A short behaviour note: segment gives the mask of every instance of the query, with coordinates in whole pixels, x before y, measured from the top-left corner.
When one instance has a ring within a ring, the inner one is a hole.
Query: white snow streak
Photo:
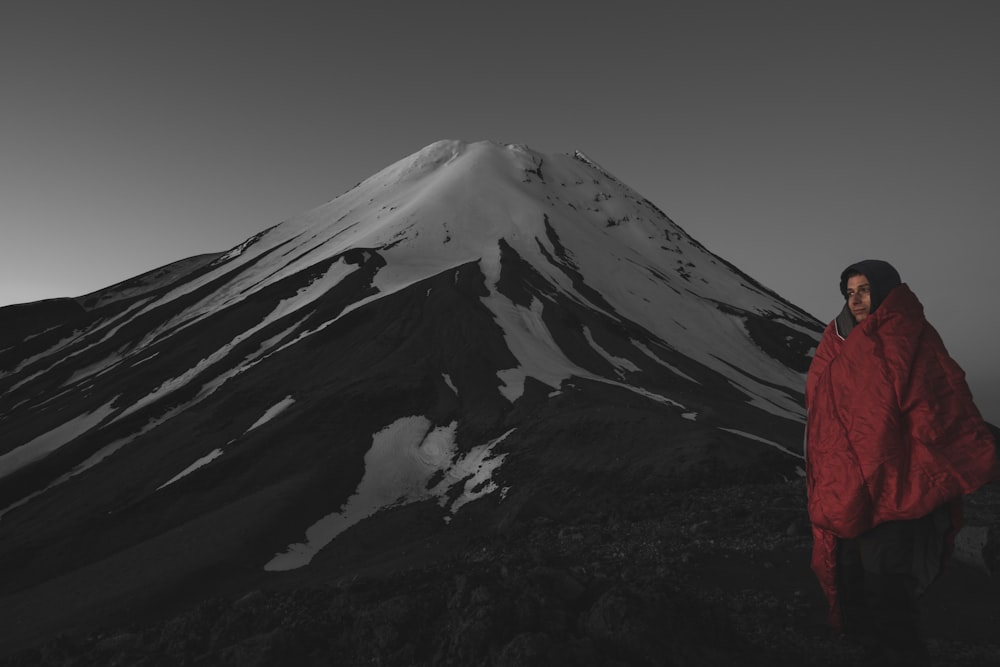
[[[619,378],[624,378],[624,371],[628,371],[637,372],[641,370],[638,366],[629,359],[620,357],[613,355],[602,348],[593,337],[589,327],[583,326],[583,332],[590,345],[615,368],[618,374]]]
[[[160,418],[151,420],[137,432],[125,437],[118,439],[103,447],[68,472],[58,477],[42,489],[26,496],[4,509],[0,513],[0,519],[9,511],[24,504],[76,476],[92,468],[141,436],[148,432],[188,406],[180,406],[180,407]]]
[[[246,433],[268,422],[281,413],[290,406],[296,402],[291,396],[288,396],[272,406],[257,420],[247,429]]]
[[[740,382],[737,382],[735,376],[730,376],[730,384],[740,390],[749,398],[748,403],[762,410],[780,417],[805,423],[805,407],[780,390],[760,383],[744,376],[740,377]]]
[[[719,427],[719,430],[721,430],[738,435],[742,437],[766,444],[778,449],[787,454],[800,459],[805,459],[802,455],[794,452],[779,444],[767,439],[739,430],[729,428]]]
[[[665,367],[678,376],[697,384],[702,384],[674,366],[664,361],[658,356],[648,347],[639,341],[632,339],[629,340],[633,345],[647,356],[659,364]]]
[[[158,400],[184,386],[198,376],[208,368],[226,357],[232,349],[264,328],[291,313],[306,307],[331,289],[345,277],[358,268],[341,260],[332,264],[326,273],[298,291],[295,296],[283,300],[277,304],[273,310],[258,323],[249,329],[240,333],[231,341],[214,352],[180,375],[165,381],[146,396],[115,417],[116,421]],[[225,375],[229,378],[246,368],[239,365],[236,371],[230,371]],[[258,348],[258,357],[265,350]],[[272,345],[276,341],[273,337],[270,341]],[[156,336],[152,333],[149,339]]]
[[[221,456],[224,451],[220,448],[216,448],[206,455],[198,459],[172,478],[155,489],[158,491],[168,486]]]
[[[82,414],[8,452],[0,457],[0,479],[25,466],[47,455],[93,428],[108,416],[113,410],[112,406],[119,397],[117,396],[106,404],[89,413]]]

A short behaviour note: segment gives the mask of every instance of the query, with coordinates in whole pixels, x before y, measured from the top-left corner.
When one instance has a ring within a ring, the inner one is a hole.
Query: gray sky
[[[1000,267],[993,257],[1000,231],[1000,4],[992,1],[773,1],[624,3],[540,2],[369,2],[365,3],[67,2],[12,0],[0,8],[0,304],[83,294],[192,254],[225,250],[276,222],[321,204],[397,159],[444,138],[524,143],[544,152],[584,151],[656,204],[699,241],[826,322],[841,307],[836,281],[843,266],[863,258],[884,258],[896,266],[965,370],[984,415],[1000,422],[1000,351],[995,344]]]

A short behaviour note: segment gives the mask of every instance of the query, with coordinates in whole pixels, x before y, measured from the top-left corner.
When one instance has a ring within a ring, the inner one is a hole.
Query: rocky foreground
[[[584,502],[588,510],[565,517],[556,502],[530,503],[513,520],[489,530],[450,558],[412,568],[354,577],[321,587],[257,591],[229,599],[209,599],[173,616],[56,639],[0,660],[1,665],[125,665],[145,667],[179,665],[428,665],[556,666],[669,665],[871,665],[863,648],[830,635],[825,623],[826,605],[808,567],[811,539],[804,502],[804,480],[645,491],[629,499],[593,497]],[[958,666],[1000,665],[1000,577],[990,577],[985,569],[956,561],[923,602],[928,643],[934,664]],[[1000,530],[1000,488],[992,484],[966,502],[967,523]],[[995,541],[986,546],[984,564],[1000,565]]]

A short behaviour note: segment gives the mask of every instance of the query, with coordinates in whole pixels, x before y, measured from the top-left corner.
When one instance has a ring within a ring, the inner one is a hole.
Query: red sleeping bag
[[[922,305],[906,284],[891,289],[878,309],[853,328],[846,340],[840,336],[835,321],[827,327],[808,372],[806,398],[808,412],[806,458],[809,515],[813,525],[814,545],[811,565],[829,602],[832,626],[840,628],[836,578],[837,538],[853,538],[886,521],[921,518],[948,502],[960,512],[960,498],[1000,476],[994,439],[972,399],[963,371],[948,354],[936,330],[925,319]]]

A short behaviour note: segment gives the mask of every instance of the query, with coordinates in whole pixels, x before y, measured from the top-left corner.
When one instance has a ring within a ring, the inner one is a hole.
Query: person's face
[[[856,275],[849,278],[847,282],[847,299],[849,308],[856,321],[860,323],[869,315],[871,303],[869,280],[863,275]]]

